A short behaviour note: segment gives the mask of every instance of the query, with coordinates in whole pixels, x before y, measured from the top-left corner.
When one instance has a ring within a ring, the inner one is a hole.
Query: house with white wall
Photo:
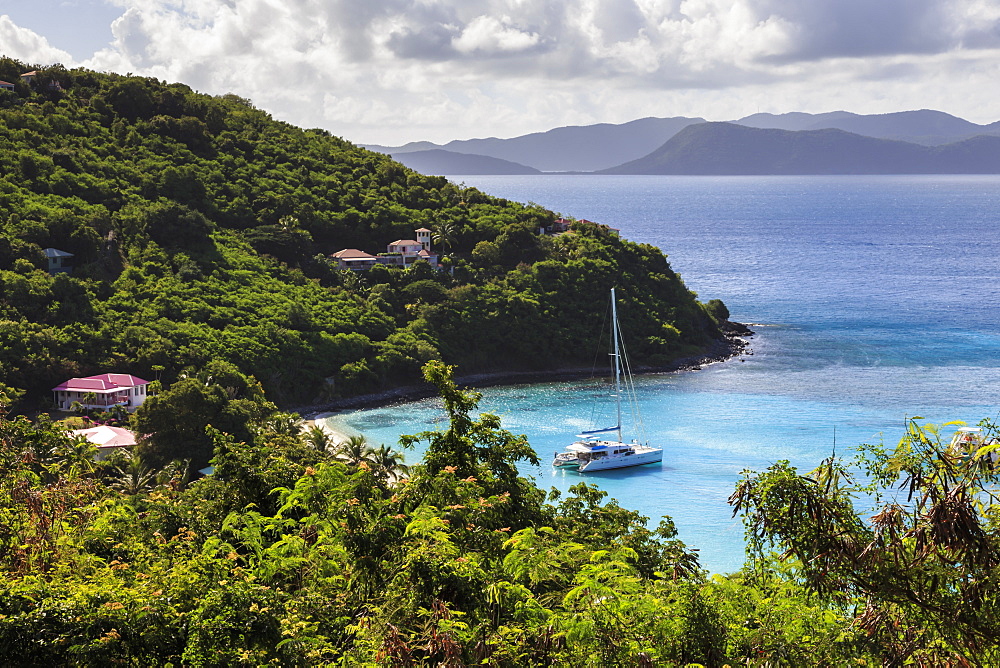
[[[356,271],[364,271],[379,263],[377,257],[357,249],[344,249],[330,255],[331,258],[336,261],[338,269],[348,269]]]
[[[150,382],[128,374],[107,373],[95,376],[70,379],[53,388],[54,402],[60,410],[69,410],[74,402],[78,402],[89,409],[107,410],[116,405],[121,405],[131,413],[147,399],[147,386]]]
[[[434,266],[438,265],[439,255],[431,250],[431,239],[432,231],[426,228],[415,229],[416,239],[399,239],[388,244],[385,252],[374,256],[356,249],[345,249],[332,254],[330,258],[336,261],[338,269],[351,269],[357,271],[367,270],[376,264],[408,267],[418,260],[423,260]]]

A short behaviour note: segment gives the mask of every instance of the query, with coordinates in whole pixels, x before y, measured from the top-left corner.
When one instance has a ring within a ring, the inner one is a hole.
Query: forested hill
[[[718,335],[719,303],[712,310],[698,303],[655,247],[627,242],[602,226],[580,224],[569,235],[543,236],[537,231],[555,218],[552,212],[499,199],[409,170],[386,156],[363,150],[322,130],[304,130],[278,121],[237,96],[210,97],[177,83],[27,64],[0,58],[0,79],[16,83],[14,91],[0,91],[0,223],[0,391],[27,391],[23,409],[45,408],[49,389],[67,378],[107,372],[129,373],[167,383],[214,360],[230,362],[259,379],[272,399],[289,406],[415,381],[422,362],[437,358],[459,365],[459,372],[545,369],[594,360],[595,336],[610,286],[621,287],[621,310],[633,353],[654,366],[705,347]],[[406,271],[381,267],[360,274],[337,270],[327,256],[345,247],[377,252],[396,239],[410,239],[418,227],[431,228],[447,272],[422,265]],[[72,275],[47,273],[46,247],[74,254]],[[33,68],[39,73],[29,82],[19,76]]]

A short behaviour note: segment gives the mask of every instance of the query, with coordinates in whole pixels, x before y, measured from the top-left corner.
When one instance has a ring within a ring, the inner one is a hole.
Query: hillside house
[[[415,231],[417,236],[417,240],[397,240],[387,245],[387,252],[379,255],[380,262],[384,264],[402,266],[409,266],[414,262],[422,259],[436,266],[438,262],[438,255],[430,251],[431,243],[431,231],[425,228],[421,228]]]
[[[20,75],[20,79],[27,84],[30,84],[40,74],[36,71],[32,71]],[[60,81],[52,80],[46,85],[46,89],[50,91],[59,91],[63,90]]]
[[[52,389],[54,396],[54,403],[60,410],[69,410],[74,402],[78,402],[89,409],[107,410],[116,405],[121,405],[131,413],[147,399],[147,386],[150,382],[128,374],[109,373],[82,378],[74,378],[64,382]]]
[[[386,252],[374,256],[356,249],[345,249],[330,255],[332,259],[336,260],[338,269],[350,269],[356,271],[366,271],[376,264],[408,267],[418,260],[424,260],[433,266],[437,266],[439,256],[431,250],[431,237],[432,231],[426,228],[420,228],[414,231],[417,238],[413,240],[399,239],[388,244]]]
[[[15,85],[11,83],[4,81],[0,81],[0,89],[8,90],[12,91],[15,89]]]
[[[550,232],[554,234],[570,231],[572,221],[561,217],[555,220],[549,228]]]
[[[82,437],[97,447],[97,452],[95,458],[98,461],[106,459],[120,449],[134,446],[136,442],[136,437],[134,433],[127,429],[105,425],[101,425],[89,428],[69,431],[69,435],[75,437]]]
[[[349,269],[355,271],[364,271],[379,263],[378,258],[372,255],[356,249],[344,249],[329,256],[336,261],[338,269]]]
[[[53,275],[60,273],[72,273],[72,268],[69,264],[69,260],[74,257],[74,254],[50,247],[43,250],[48,262],[48,274]]]

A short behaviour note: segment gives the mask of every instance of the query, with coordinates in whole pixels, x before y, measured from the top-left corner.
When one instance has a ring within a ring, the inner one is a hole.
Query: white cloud
[[[462,54],[502,54],[526,51],[539,44],[540,40],[538,33],[524,31],[512,26],[510,18],[505,15],[499,18],[483,15],[475,18],[467,24],[461,34],[452,41],[455,50]]]
[[[353,140],[389,143],[425,138],[434,140],[487,135],[508,136],[573,123],[626,121],[644,115],[684,115],[726,119],[754,112],[759,103],[769,111],[823,111],[841,108],[863,112],[935,107],[980,121],[996,120],[997,51],[1000,47],[1000,2],[993,0],[563,0],[116,0],[123,10],[113,25],[114,42],[83,63],[95,69],[137,73],[185,83],[208,93],[236,92],[285,120],[307,126],[322,126]],[[36,62],[69,61],[68,55],[8,19],[0,18],[0,43],[8,54]]]
[[[68,52],[51,46],[46,38],[28,29],[20,27],[14,23],[8,15],[0,15],[0,54],[29,63],[50,64],[58,62],[69,66],[73,61],[72,57]]]

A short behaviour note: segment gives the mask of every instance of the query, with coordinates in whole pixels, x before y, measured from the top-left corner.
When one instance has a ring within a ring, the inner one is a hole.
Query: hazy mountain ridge
[[[902,141],[869,137],[837,129],[803,130],[797,131],[749,127],[733,123],[706,123],[686,128],[648,156],[599,173],[610,174],[679,174],[702,175],[801,174],[918,174],[941,173],[1000,173],[1000,137],[982,135],[951,144],[930,147]]]
[[[856,134],[881,139],[894,139],[932,146],[954,143],[983,134],[1000,135],[1000,122],[982,125],[939,111],[924,109],[883,114],[863,115],[840,111],[818,114],[795,112],[777,115],[765,113],[754,114],[732,122],[745,126],[766,129],[777,129],[795,131],[829,129],[837,129]]]
[[[453,175],[476,174],[530,174],[544,171],[614,173],[635,173],[633,169],[670,169],[669,173],[967,173],[995,172],[988,142],[970,140],[984,136],[1000,137],[1000,121],[981,125],[938,111],[924,109],[883,114],[864,115],[843,111],[815,114],[796,112],[781,114],[758,113],[727,123],[711,123],[695,117],[646,118],[618,125],[608,124],[563,127],[507,139],[492,138],[451,141],[441,146],[428,142],[412,142],[401,147],[367,145],[369,149],[390,154],[403,163],[422,172]],[[877,141],[893,141],[924,149],[937,147],[939,152],[844,139],[845,145],[835,146],[834,135],[809,135],[793,140],[783,135],[757,135],[753,145],[742,143],[739,150],[752,152],[744,158],[734,155],[722,162],[727,150],[715,144],[726,140],[718,128],[690,136],[664,153],[664,146],[692,127],[723,125],[796,133],[813,133],[829,130]],[[799,151],[821,151],[825,159],[801,157]],[[766,147],[759,138],[770,136],[780,144]],[[697,148],[687,145],[695,138],[705,144]],[[664,168],[665,154],[674,156]],[[698,150],[709,153],[705,156],[696,155]],[[793,152],[779,157],[781,150]]]
[[[441,149],[432,149],[390,154],[392,158],[409,168],[425,174],[446,175],[496,175],[541,174],[540,170],[514,162],[486,155],[458,153]]]
[[[412,152],[439,149],[458,154],[473,154],[497,158],[527,166],[542,171],[595,171],[615,166],[646,155],[688,125],[706,122],[701,118],[674,117],[670,118],[644,118],[622,124],[600,124],[585,126],[568,126],[507,139],[493,138],[455,140],[442,145],[425,142],[412,142],[400,147],[363,145],[370,150],[391,154],[395,159],[405,163],[401,156]]]

